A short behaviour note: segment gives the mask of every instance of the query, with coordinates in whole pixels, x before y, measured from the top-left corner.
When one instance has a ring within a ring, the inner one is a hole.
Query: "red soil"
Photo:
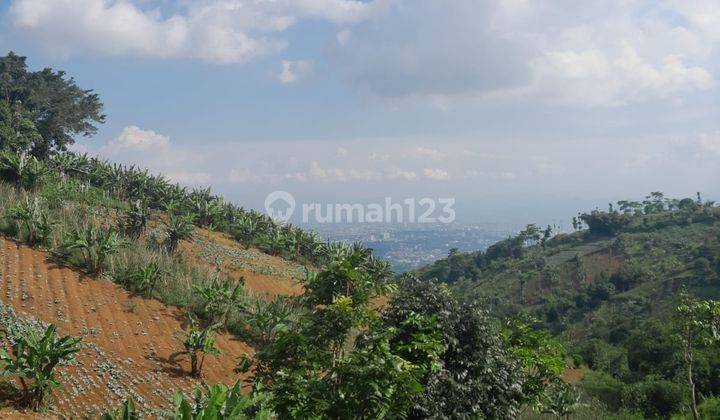
[[[108,408],[117,407],[129,394],[145,408],[169,408],[173,390],[180,389],[187,393],[199,382],[188,377],[189,365],[186,357],[172,362],[169,355],[182,349],[179,331],[188,326],[181,310],[167,307],[157,301],[133,297],[126,291],[110,281],[89,278],[72,269],[60,267],[48,261],[46,253],[26,247],[8,239],[0,238],[0,298],[4,304],[12,306],[21,318],[34,317],[56,325],[61,334],[83,335],[83,348],[76,356],[77,364],[59,367],[60,388],[53,391],[53,410],[61,416],[74,417],[97,417]],[[228,335],[219,335],[216,346],[223,352],[219,357],[207,356],[203,370],[203,379],[209,383],[225,382],[230,385],[240,378],[233,370],[238,356],[251,351],[250,347]],[[9,411],[0,411],[0,418],[4,418]]]

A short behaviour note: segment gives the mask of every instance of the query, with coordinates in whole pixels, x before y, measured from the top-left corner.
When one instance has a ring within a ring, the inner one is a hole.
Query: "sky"
[[[67,71],[84,88],[95,90],[104,102],[107,121],[92,139],[79,139],[75,148],[116,161],[142,165],[189,186],[208,186],[247,207],[262,208],[265,195],[276,190],[289,191],[301,202],[370,202],[382,199],[455,197],[458,222],[542,221],[625,198],[641,198],[652,190],[675,196],[690,196],[701,190],[706,197],[720,198],[720,50],[720,6],[716,0],[607,0],[600,2],[561,0],[7,0],[0,2],[0,50],[26,55],[31,69],[50,67]]]

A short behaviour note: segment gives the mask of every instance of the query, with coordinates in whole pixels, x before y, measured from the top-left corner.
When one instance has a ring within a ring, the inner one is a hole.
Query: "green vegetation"
[[[457,298],[448,286],[409,278],[395,282],[387,262],[374,258],[370,250],[359,244],[325,243],[313,234],[226,202],[206,189],[189,190],[133,166],[128,167],[64,151],[75,134],[91,134],[104,119],[98,97],[52,69],[30,74],[25,68],[24,58],[12,55],[0,59],[0,89],[11,112],[0,124],[0,204],[4,210],[38,204],[33,217],[14,210],[0,224],[1,233],[51,250],[56,262],[84,269],[88,274],[117,282],[130,290],[185,309],[190,321],[180,351],[171,356],[189,355],[192,376],[200,377],[205,356],[218,353],[214,338],[221,325],[254,346],[254,355],[239,359],[238,371],[248,373],[252,392],[241,396],[239,384],[231,389],[219,384],[196,393],[194,403],[176,395],[174,419],[209,418],[512,418],[524,413],[551,413],[565,417],[578,406],[574,388],[560,380],[569,360],[563,347],[531,319],[500,320],[489,314],[481,302]],[[179,244],[193,239],[198,226],[227,233],[245,245],[307,266],[302,295],[269,302],[258,300],[244,290],[243,282],[230,278],[220,281],[220,263],[215,271],[202,264],[190,264]],[[489,250],[476,274],[490,267],[500,273],[508,261],[522,261],[535,255],[526,245],[536,242],[544,249],[553,247],[549,232],[530,227],[519,235]],[[129,402],[108,418],[133,418],[134,406]],[[49,339],[64,344],[53,359],[62,360],[77,342]],[[378,307],[379,298],[389,299],[388,306]]]
[[[484,302],[498,318],[527,314],[539,320],[537,327],[548,330],[565,344],[577,367],[585,372],[579,383],[582,401],[587,404],[598,400],[608,411],[618,414],[636,413],[644,417],[665,417],[675,414],[693,416],[696,407],[720,393],[720,350],[708,335],[712,328],[711,316],[720,296],[720,209],[712,202],[704,202],[700,196],[678,200],[666,198],[662,193],[653,192],[644,201],[620,201],[606,211],[595,210],[578,215],[573,221],[575,233],[544,234],[534,225],[482,252],[455,253],[416,272],[424,280],[437,279],[447,283],[465,300]],[[687,289],[687,296],[678,292]]]
[[[16,323],[7,332],[11,347],[11,355],[4,351],[0,351],[0,362],[4,367],[4,374],[16,376],[19,378],[22,388],[21,406],[29,407],[36,411],[40,410],[47,395],[52,388],[60,386],[54,371],[57,365],[71,359],[73,354],[79,351],[79,343],[81,339],[68,336],[58,338],[56,328],[52,325],[47,326],[44,331],[38,331],[35,326],[27,323]]]
[[[190,375],[198,378],[201,374],[203,365],[206,355],[217,355],[221,353],[215,346],[215,334],[220,324],[213,324],[198,327],[197,322],[192,315],[188,315],[190,331],[184,333],[185,337],[182,343],[185,349],[184,351],[176,352],[170,356],[170,360],[174,360],[178,356],[187,354],[190,358],[191,370]]]
[[[171,418],[178,420],[232,419],[241,419],[268,420],[273,418],[270,412],[261,406],[263,395],[248,396],[241,393],[240,383],[238,381],[231,389],[223,384],[218,384],[211,387],[206,386],[204,392],[199,389],[195,389],[194,401],[189,401],[180,393],[174,394],[174,403],[175,409]]]

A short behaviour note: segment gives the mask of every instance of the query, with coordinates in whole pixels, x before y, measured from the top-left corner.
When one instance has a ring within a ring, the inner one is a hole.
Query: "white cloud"
[[[449,179],[449,175],[447,171],[440,169],[433,169],[427,168],[423,170],[424,175],[427,179],[438,180],[447,180]]]
[[[717,45],[720,38],[720,10],[715,0],[682,1],[616,0],[588,2],[545,0],[459,0],[451,2],[437,2],[430,0],[393,0],[384,14],[374,15],[371,20],[354,25],[351,36],[338,37],[334,58],[348,81],[379,96],[394,98],[424,98],[429,103],[448,109],[454,101],[469,100],[527,102],[527,100],[579,107],[612,107],[661,99],[680,100],[686,95],[715,88],[720,64]]]
[[[300,60],[296,61],[284,60],[281,63],[282,68],[278,78],[282,83],[291,83],[296,82],[301,79],[308,76],[313,70],[313,62],[309,60]]]
[[[204,0],[182,3],[184,12],[165,16],[158,10],[142,8],[144,2],[124,0],[14,0],[10,7],[9,16],[14,26],[49,51],[61,54],[88,53],[108,55],[129,55],[166,58],[188,58],[220,63],[244,63],[261,56],[283,50],[288,42],[277,36],[303,19],[316,19],[345,25],[364,18],[368,12],[368,5],[358,0],[287,0],[265,1],[241,0]]]
[[[125,153],[142,152],[153,151],[157,152],[167,148],[169,144],[169,137],[159,134],[152,130],[143,130],[136,126],[132,125],[124,128],[118,137],[112,140],[99,151],[104,154],[111,156],[115,156]]]

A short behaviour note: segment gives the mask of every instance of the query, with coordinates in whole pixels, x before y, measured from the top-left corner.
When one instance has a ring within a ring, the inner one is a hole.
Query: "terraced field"
[[[62,416],[75,417],[95,417],[109,407],[114,407],[130,395],[142,404],[147,415],[169,407],[173,391],[177,389],[189,392],[199,382],[188,377],[189,364],[186,359],[170,360],[170,355],[182,348],[178,334],[187,324],[181,310],[166,307],[157,301],[134,297],[110,281],[85,277],[77,271],[57,266],[47,260],[46,253],[26,247],[8,239],[0,238],[0,284],[2,291],[0,313],[0,323],[7,324],[17,317],[41,323],[54,323],[63,334],[81,335],[83,339],[82,349],[72,364],[59,367],[62,387],[54,391],[53,411]],[[223,382],[230,384],[241,378],[232,371],[237,357],[252,350],[246,345],[227,335],[220,335],[216,344],[223,354],[217,357],[208,357],[203,368],[204,378],[208,383]]]
[[[298,294],[302,292],[300,281],[305,273],[304,266],[273,256],[264,253],[254,248],[246,248],[225,234],[196,228],[195,238],[193,242],[181,244],[186,256],[201,263],[213,266],[219,263],[224,273],[230,274],[236,278],[244,277],[247,290],[258,296],[273,298],[272,296]]]

